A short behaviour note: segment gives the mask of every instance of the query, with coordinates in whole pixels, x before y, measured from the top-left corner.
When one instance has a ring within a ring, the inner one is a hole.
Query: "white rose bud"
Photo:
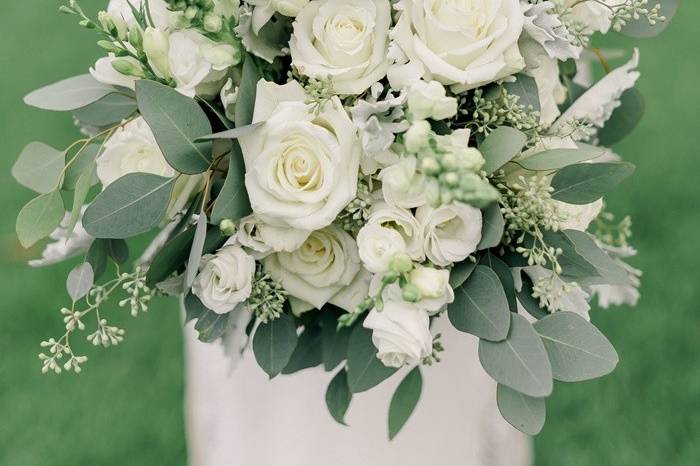
[[[375,224],[367,224],[358,232],[357,241],[360,258],[368,271],[374,273],[383,273],[389,270],[391,261],[395,255],[406,252],[406,245],[404,239],[398,231]]]
[[[140,67],[140,62],[132,57],[117,57],[111,52],[107,57],[103,57],[97,60],[94,67],[89,70],[90,74],[98,81],[102,83],[124,87],[134,90],[137,77],[123,74],[115,69],[114,64],[118,61],[128,61],[135,67]]]
[[[432,131],[429,122],[422,120],[414,122],[404,135],[404,144],[408,152],[413,153],[417,153],[429,146],[428,145],[430,136]]]
[[[171,76],[168,56],[169,52],[169,36],[167,32],[149,26],[144,33],[143,42],[143,46],[150,65],[154,72],[161,78],[166,78]]]
[[[443,85],[436,81],[432,81],[428,82],[421,80],[413,84],[409,90],[408,97],[408,104],[409,110],[413,118],[419,120],[424,120],[428,118],[436,120],[443,120],[454,116],[457,112],[457,98],[446,96],[446,91]]]
[[[378,351],[377,356],[385,366],[398,368],[407,365],[418,365],[425,358],[431,355],[433,338],[429,328],[429,315],[415,304],[399,301],[386,301],[382,311],[372,310],[368,315],[363,324],[364,327],[372,330],[372,341]]]
[[[445,270],[440,270],[429,267],[418,266],[409,274],[409,282],[418,287],[424,297],[429,298],[438,298],[445,295],[445,290],[449,282],[449,272]]]
[[[238,245],[230,245],[222,248],[216,254],[204,256],[200,265],[200,271],[192,287],[192,291],[207,308],[218,314],[223,314],[234,310],[250,296],[252,289],[252,282],[255,271],[255,260],[250,256]]]

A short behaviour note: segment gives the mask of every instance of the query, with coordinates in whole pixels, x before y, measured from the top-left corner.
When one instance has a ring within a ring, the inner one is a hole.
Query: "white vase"
[[[325,390],[334,373],[325,373],[321,368],[308,369],[290,376],[279,376],[271,381],[258,366],[251,351],[247,352],[231,375],[231,363],[221,344],[204,344],[197,341],[191,323],[186,330],[186,354],[187,376],[186,413],[190,466],[498,466],[526,466],[531,464],[531,440],[507,424],[498,413],[495,398],[495,383],[485,374],[478,361],[476,338],[455,331],[443,317],[436,324],[436,332],[442,333],[445,350],[441,362],[424,370],[423,393],[416,409],[404,428],[392,442],[387,439],[387,415],[390,398],[402,377],[398,374],[374,389],[354,396],[346,419],[348,428],[335,423],[325,408]]]

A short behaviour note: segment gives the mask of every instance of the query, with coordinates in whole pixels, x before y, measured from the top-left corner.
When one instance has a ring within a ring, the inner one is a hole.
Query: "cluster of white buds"
[[[71,348],[67,343],[67,339],[62,339],[58,341],[53,338],[42,342],[40,347],[48,349],[48,354],[44,353],[39,354],[39,358],[42,362],[42,374],[51,371],[59,375],[64,370],[68,371],[72,370],[76,373],[81,373],[81,365],[87,361],[87,357],[74,355]],[[65,356],[69,359],[64,363],[61,361]]]
[[[123,280],[122,288],[127,292],[128,297],[119,302],[119,307],[124,307],[128,304],[130,308],[131,315],[135,317],[141,312],[146,312],[148,309],[148,304],[155,292],[146,285],[146,275],[139,266],[133,274],[122,274],[121,277]]]

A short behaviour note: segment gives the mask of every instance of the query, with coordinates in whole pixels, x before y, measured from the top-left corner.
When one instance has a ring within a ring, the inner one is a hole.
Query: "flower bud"
[[[447,285],[447,278],[449,275],[440,270],[430,267],[417,266],[409,275],[409,283],[416,287],[421,293],[424,298],[439,298],[444,296]]]
[[[117,59],[112,62],[112,66],[115,70],[124,75],[128,76],[132,76],[140,78],[146,77],[140,65],[132,61],[124,59]]]
[[[128,33],[129,41],[134,47],[139,48],[142,46],[143,41],[143,37],[142,32],[140,26],[135,25],[130,28]]]
[[[204,19],[203,25],[205,30],[209,32],[214,33],[220,32],[223,26],[223,21],[221,16],[214,14],[207,14]]]
[[[415,285],[411,283],[407,283],[402,289],[402,296],[405,301],[413,303],[420,301],[422,298],[422,294],[420,289]]]
[[[237,228],[236,227],[236,223],[229,219],[225,219],[220,222],[219,227],[220,230],[224,235],[229,236],[233,236],[236,232]]]
[[[414,122],[405,134],[404,139],[404,143],[407,150],[412,153],[417,153],[428,146],[431,133],[431,128],[429,123],[424,120]]]
[[[413,266],[413,262],[411,258],[407,254],[403,253],[398,253],[393,256],[389,264],[390,270],[398,274],[407,273],[412,270]]]
[[[148,27],[145,32],[143,39],[143,47],[150,64],[156,74],[163,79],[171,76],[168,54],[169,52],[169,38],[167,33],[159,29]]]
[[[104,11],[100,11],[98,14],[98,20],[102,28],[114,36],[123,40],[127,38],[128,28],[127,24],[122,18]]]
[[[441,169],[439,162],[433,157],[424,157],[421,162],[421,168],[424,173],[428,175],[435,175],[439,173]]]

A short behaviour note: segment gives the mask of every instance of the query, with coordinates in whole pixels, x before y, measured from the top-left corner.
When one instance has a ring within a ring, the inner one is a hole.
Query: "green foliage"
[[[500,412],[506,421],[514,427],[524,433],[530,435],[537,435],[542,429],[544,425],[546,416],[545,398],[539,398],[531,397],[510,388],[502,384],[498,384],[497,389],[497,404]]]
[[[512,271],[506,263],[490,251],[481,256],[480,264],[489,267],[498,277],[500,281],[507,298],[508,303],[508,307],[511,312],[517,312],[517,305],[515,287]]]
[[[601,198],[634,172],[635,168],[631,163],[583,163],[568,166],[558,171],[552,180],[552,198],[567,203],[580,205],[592,203]]]
[[[330,371],[336,368],[347,357],[348,345],[352,329],[350,328],[337,329],[337,319],[340,314],[337,309],[330,305],[326,305],[321,312],[320,322],[322,334],[322,357],[325,370]]]
[[[12,168],[12,175],[20,184],[40,194],[46,194],[55,190],[60,184],[64,166],[64,152],[59,151],[48,145],[38,142],[32,142],[23,149],[18,159]]]
[[[317,366],[322,363],[322,332],[320,327],[316,325],[312,325],[306,327],[299,337],[299,340],[289,361],[282,371],[282,374],[292,374],[301,370]]]
[[[522,132],[514,128],[504,126],[494,129],[484,140],[478,148],[486,161],[482,169],[488,174],[493,173],[515,157],[521,152],[527,141],[527,136]]]
[[[334,420],[340,424],[345,425],[345,417],[353,396],[348,386],[347,377],[347,370],[344,368],[337,373],[331,381],[327,389],[325,396],[326,404],[329,411]]]
[[[70,218],[67,230],[67,236],[70,237],[80,217],[82,208],[86,201],[95,175],[96,166],[94,159],[85,169],[78,179],[76,183],[73,195],[73,201]]]
[[[621,105],[614,110],[610,118],[602,129],[598,131],[598,138],[601,145],[609,147],[621,141],[633,131],[641,121],[645,110],[645,104],[644,97],[638,89],[633,87],[624,92],[620,99]]]
[[[235,122],[236,128],[241,128],[250,125],[253,120],[253,115],[257,91],[257,84],[261,77],[260,71],[256,65],[252,55],[247,54],[245,58],[243,65],[241,80],[238,97],[235,110]]]
[[[419,400],[422,390],[422,377],[420,367],[417,366],[409,372],[399,385],[394,393],[390,404],[388,422],[389,438],[392,439],[399,433],[413,412]]]
[[[201,212],[198,218],[187,264],[185,278],[185,285],[187,288],[191,287],[198,272],[204,249],[205,242],[207,234],[207,216],[205,212]]]
[[[89,74],[84,74],[57,82],[48,86],[36,90],[25,96],[24,101],[27,105],[46,110],[59,111],[69,111],[79,109],[95,102],[99,100],[107,95],[118,91],[115,87],[101,83],[96,80]]]
[[[212,133],[211,125],[206,115],[196,101],[179,93],[170,87],[153,81],[145,80],[139,80],[136,85],[136,95],[139,111],[149,125],[162,152],[169,164],[181,173],[190,174],[197,174],[206,171],[211,163],[211,142],[194,142],[200,137]]]
[[[74,302],[79,300],[86,296],[92,287],[94,282],[94,273],[91,265],[87,262],[83,262],[74,268],[68,275],[66,283],[66,287],[69,295]]]
[[[516,81],[510,82],[505,82],[503,85],[509,94],[515,95],[519,97],[518,103],[526,107],[539,112],[541,109],[539,94],[537,84],[534,78],[523,73],[519,73],[514,76]]]
[[[482,228],[482,236],[477,250],[482,250],[492,248],[498,246],[501,242],[503,236],[505,225],[505,221],[501,212],[499,203],[495,202],[485,209],[482,210],[483,227]]]
[[[83,225],[87,232],[98,238],[128,238],[148,231],[158,225],[166,213],[176,178],[171,179],[144,173],[131,173],[117,180],[108,186],[93,202],[86,210],[83,217]]]
[[[510,323],[508,300],[498,277],[494,271],[479,264],[463,285],[455,289],[455,301],[448,306],[448,314],[451,324],[460,331],[470,333],[484,339],[496,342],[504,340],[508,335]]]
[[[156,255],[149,267],[147,274],[147,285],[154,286],[158,283],[166,279],[172,274],[176,272],[188,259],[195,233],[195,229],[189,228],[170,239],[161,249]]]
[[[510,313],[511,323],[508,336],[504,341],[492,342],[482,339],[479,343],[479,357],[482,365],[486,372],[499,383],[532,397],[545,397],[550,395],[553,387],[552,370],[545,348],[539,336],[528,321],[523,317],[514,313]]]
[[[105,96],[95,102],[74,111],[74,115],[80,125],[100,128],[110,126],[119,123],[134,114],[137,110],[136,100],[133,96],[122,93],[113,93]]]
[[[468,259],[466,260],[454,265],[450,272],[450,277],[449,282],[451,287],[455,289],[461,286],[471,275],[474,271],[476,267],[477,263],[472,261]]]
[[[247,191],[245,188],[245,167],[241,150],[237,141],[234,141],[232,150],[229,156],[229,164],[226,178],[224,185],[215,202],[211,219],[212,223],[217,224],[226,219],[236,221],[251,213],[251,207]]]
[[[352,393],[359,393],[370,389],[376,386],[388,378],[395,373],[397,369],[385,366],[377,357],[377,350],[372,341],[372,334],[371,330],[364,328],[361,323],[357,323],[349,339],[347,359],[348,385]]]
[[[600,156],[604,153],[604,149],[593,146],[582,145],[577,149],[555,149],[543,151],[517,161],[517,164],[526,169],[536,171],[547,171],[560,169],[577,163],[594,159]]]
[[[272,378],[278,375],[288,363],[297,345],[298,339],[296,331],[296,327],[292,318],[288,314],[283,314],[277,318],[266,323],[261,323],[256,330],[253,340],[253,350],[256,359],[261,368]]]
[[[34,199],[24,206],[17,217],[16,226],[16,231],[20,242],[23,247],[28,248],[40,240],[48,236],[59,224],[64,216],[65,210],[62,198],[59,191],[54,191],[41,195]]]

